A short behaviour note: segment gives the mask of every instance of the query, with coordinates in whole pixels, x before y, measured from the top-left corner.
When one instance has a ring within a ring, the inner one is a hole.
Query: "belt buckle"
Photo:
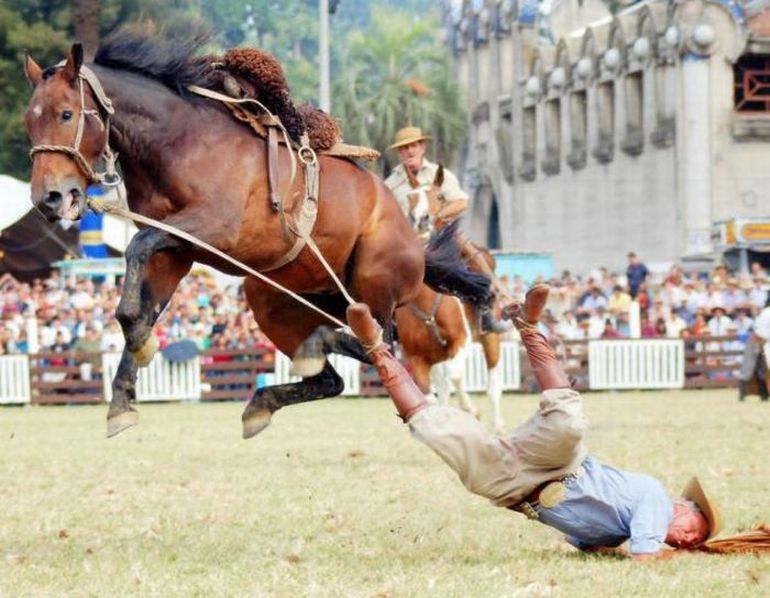
[[[552,508],[558,505],[566,498],[567,488],[565,482],[560,480],[561,481],[554,481],[548,484],[541,490],[538,502],[544,508]]]

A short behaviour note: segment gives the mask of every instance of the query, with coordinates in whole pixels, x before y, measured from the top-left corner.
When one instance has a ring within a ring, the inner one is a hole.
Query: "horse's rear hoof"
[[[271,422],[272,413],[267,409],[259,409],[249,413],[248,407],[242,416],[243,430],[243,439],[248,439],[254,437],[266,428]]]
[[[139,413],[135,410],[131,409],[117,414],[113,416],[108,416],[107,425],[107,437],[110,438],[115,436],[125,430],[138,424],[139,420]]]
[[[132,353],[132,355],[137,363],[138,367],[145,367],[150,363],[157,352],[159,345],[158,338],[153,334],[150,335],[140,349]]]
[[[295,357],[292,362],[290,373],[294,376],[299,376],[303,378],[307,378],[319,374],[323,370],[326,360],[325,356],[318,357]]]

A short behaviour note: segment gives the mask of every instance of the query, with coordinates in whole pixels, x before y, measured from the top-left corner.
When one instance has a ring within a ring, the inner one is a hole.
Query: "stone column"
[[[712,126],[710,94],[710,58],[689,54],[684,56],[681,65],[681,103],[679,111],[678,138],[677,142],[679,158],[679,192],[684,210],[685,247],[683,255],[694,255],[712,251],[710,233],[713,222],[713,191],[711,167],[711,134]]]

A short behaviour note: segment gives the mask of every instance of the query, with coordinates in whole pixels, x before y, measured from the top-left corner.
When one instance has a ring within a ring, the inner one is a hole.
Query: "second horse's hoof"
[[[242,435],[243,439],[248,439],[257,435],[267,427],[271,421],[272,413],[267,409],[254,410],[252,413],[245,412],[242,418],[243,430]]]
[[[157,338],[154,334],[150,334],[150,335],[140,349],[132,353],[132,355],[139,367],[146,367],[151,362],[159,347],[159,342]]]
[[[108,416],[107,425],[107,438],[113,437],[125,430],[138,424],[139,420],[139,415],[137,411],[132,409],[132,410],[125,411],[112,416]]]

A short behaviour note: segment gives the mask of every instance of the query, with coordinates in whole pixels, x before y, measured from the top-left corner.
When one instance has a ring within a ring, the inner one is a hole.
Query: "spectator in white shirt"
[[[563,316],[556,326],[556,332],[563,340],[575,340],[583,337],[574,313],[575,312],[568,310],[563,312]]]
[[[679,310],[671,310],[665,320],[666,336],[670,338],[680,338],[682,335],[682,331],[687,328],[687,324],[683,318],[679,314]]]
[[[605,297],[598,286],[592,285],[589,292],[584,298],[581,305],[582,310],[586,313],[595,313],[598,308],[607,308],[607,301]],[[602,330],[604,326],[602,321]]]
[[[756,277],[753,280],[753,285],[748,294],[748,302],[758,311],[763,309],[767,301],[768,295],[766,280],[764,278]]]
[[[727,289],[722,294],[722,304],[729,314],[733,313],[746,302],[746,294],[738,287],[738,282],[734,277],[727,280]]]
[[[717,305],[712,310],[712,315],[707,325],[709,332],[712,337],[716,337],[727,336],[732,328],[733,332],[735,329],[731,319],[726,315],[726,311],[723,306]]]

